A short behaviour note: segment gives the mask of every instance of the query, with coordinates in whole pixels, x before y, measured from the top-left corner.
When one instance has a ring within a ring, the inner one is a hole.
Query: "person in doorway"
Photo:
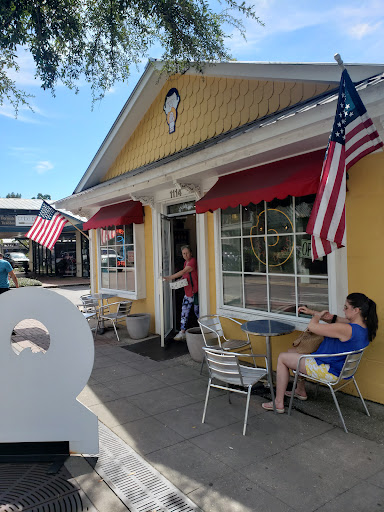
[[[187,279],[188,283],[184,288],[184,292],[185,292],[182,305],[181,320],[181,325],[180,332],[173,338],[176,340],[184,340],[186,337],[185,331],[189,315],[193,305],[194,309],[194,312],[197,318],[199,317],[198,292],[198,281],[197,262],[195,258],[193,257],[191,247],[188,245],[184,245],[181,249],[184,260],[184,266],[183,270],[169,276],[164,276],[164,280],[170,281],[181,277]]]
[[[9,282],[10,277],[13,281],[17,289],[19,287],[17,278],[11,265],[8,261],[4,260],[3,254],[0,253],[0,294],[4,293],[10,289]]]
[[[326,311],[318,312],[309,309],[305,306],[299,307],[299,313],[313,316],[308,325],[309,331],[325,337],[314,355],[333,354],[357,350],[364,348],[375,338],[378,327],[378,320],[375,302],[362,293],[352,293],[347,296],[344,307],[345,318],[341,318]],[[307,357],[302,359],[300,363],[300,372],[309,376],[319,377],[330,382],[335,382],[340,374],[344,364],[346,356],[336,356],[327,358],[315,357]],[[290,376],[289,369],[296,369],[298,361],[302,354],[292,351],[279,354],[276,377],[276,393],[275,404],[278,413],[284,413],[284,396],[291,396],[291,393],[286,391]],[[307,399],[305,388],[305,380],[299,380],[295,392],[295,396],[303,401]],[[265,410],[273,411],[272,401],[261,405]],[[330,324],[321,324],[320,319]]]

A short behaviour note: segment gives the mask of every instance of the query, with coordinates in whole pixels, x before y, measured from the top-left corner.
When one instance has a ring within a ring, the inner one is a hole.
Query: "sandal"
[[[262,403],[261,405],[263,409],[269,411],[273,411],[273,403],[271,402],[267,402],[269,403]],[[276,408],[276,412],[279,414],[283,414],[285,411],[285,409],[283,407],[282,409]]]
[[[299,395],[301,394],[294,393],[294,398],[296,398],[301,401],[305,401],[309,398],[307,396]],[[285,394],[285,396],[289,397],[290,399],[292,392],[290,391],[286,391]]]

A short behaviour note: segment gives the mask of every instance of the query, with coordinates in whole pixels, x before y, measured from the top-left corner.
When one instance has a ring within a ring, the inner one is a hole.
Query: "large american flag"
[[[64,226],[67,222],[66,218],[47,203],[43,201],[40,211],[32,227],[26,235],[26,237],[46,247],[51,250],[55,244],[61,233]]]
[[[325,156],[319,188],[307,227],[307,233],[311,234],[312,256],[313,261],[345,245],[345,209],[346,187],[346,171],[359,160],[366,155],[382,147],[383,143],[356,90],[347,71],[344,70],[341,77],[336,115]]]

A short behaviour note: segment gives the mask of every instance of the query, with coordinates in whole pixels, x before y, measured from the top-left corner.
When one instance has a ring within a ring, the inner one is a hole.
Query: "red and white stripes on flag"
[[[116,230],[114,229],[103,228],[101,229],[100,230],[100,244],[102,245],[106,245],[107,242],[112,239],[115,238],[116,234]]]
[[[26,237],[46,247],[51,250],[54,246],[61,233],[63,228],[67,222],[66,218],[47,203],[43,202],[38,215],[32,227],[26,235]]]
[[[382,147],[383,143],[356,90],[346,70],[344,70],[341,77],[338,102],[333,128],[328,145],[323,165],[319,188],[307,227],[307,233],[312,235],[312,257],[313,261],[328,254],[337,248],[344,247],[346,242],[345,237],[346,228],[345,221],[346,171],[364,156]]]

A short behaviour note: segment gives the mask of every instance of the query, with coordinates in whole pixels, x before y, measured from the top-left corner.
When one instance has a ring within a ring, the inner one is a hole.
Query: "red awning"
[[[143,208],[141,202],[137,201],[129,201],[112,205],[101,208],[94,216],[83,225],[83,229],[88,230],[90,229],[103,228],[116,225],[140,224],[144,222],[143,215]]]
[[[290,195],[298,197],[317,193],[325,151],[319,150],[314,152],[256,167],[228,175],[220,177],[216,184],[211,188],[203,198],[196,202],[196,213],[203,213],[220,209],[233,208],[239,205],[246,206],[250,203],[258,204],[261,200],[270,201],[275,198],[282,199]]]

